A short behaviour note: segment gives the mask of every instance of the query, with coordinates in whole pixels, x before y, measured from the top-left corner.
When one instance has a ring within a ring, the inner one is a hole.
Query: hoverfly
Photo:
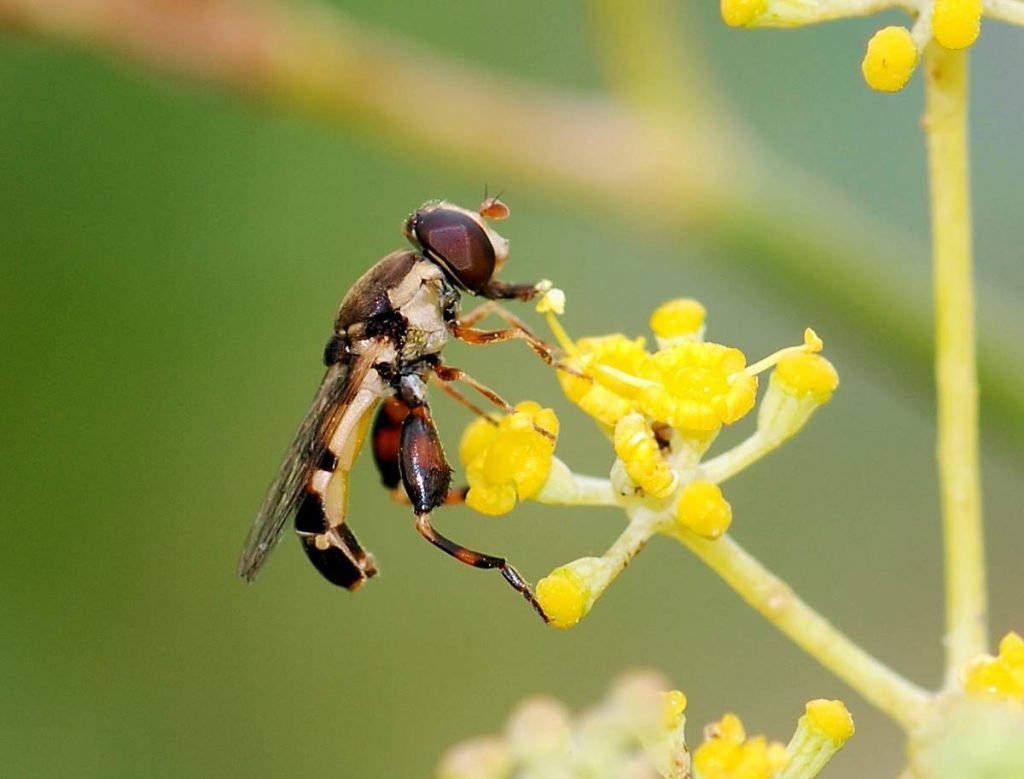
[[[449,336],[475,345],[520,338],[549,363],[555,364],[550,347],[537,339],[521,322],[494,302],[501,299],[529,300],[550,289],[550,283],[514,284],[494,278],[508,255],[508,242],[484,221],[507,218],[509,208],[497,198],[487,198],[476,213],[443,201],[428,201],[405,220],[403,231],[416,250],[393,251],[370,268],[344,296],[323,355],[326,373],[278,473],[268,489],[242,551],[238,575],[251,582],[262,567],[290,517],[309,560],[329,582],[353,591],[377,573],[374,557],[362,548],[347,524],[348,476],[361,449],[374,410],[380,406],[372,431],[372,451],[384,485],[399,498],[403,490],[415,513],[415,527],[425,539],[460,561],[479,568],[494,568],[546,618],[528,584],[504,558],[472,551],[440,534],[431,523],[431,511],[447,502],[457,502],[466,491],[450,491],[451,473],[426,398],[429,378],[478,414],[484,413],[450,384],[461,381],[508,411],[510,405],[462,371],[442,364],[440,353]],[[481,330],[472,326],[488,313],[499,313],[511,326],[502,330]],[[460,299],[464,291],[490,300],[460,319]]]

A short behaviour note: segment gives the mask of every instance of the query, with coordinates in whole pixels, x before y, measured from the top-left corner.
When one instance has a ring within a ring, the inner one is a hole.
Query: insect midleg
[[[461,392],[452,386],[451,382],[442,379],[435,371],[434,375],[438,380],[438,386],[443,392],[460,404],[471,411],[475,415],[484,418],[496,424],[495,420]]]
[[[441,364],[439,360],[435,360],[431,365],[432,369],[437,377],[442,383],[441,387],[446,387],[448,382],[460,381],[475,389],[508,413],[513,413],[515,408],[489,388],[474,379],[461,369]],[[533,426],[536,431],[549,439],[554,440],[553,434],[535,424]],[[457,396],[462,394],[448,386],[449,395]],[[486,419],[491,418],[477,409],[473,409]]]
[[[447,496],[451,473],[429,409],[425,404],[410,406],[402,424],[399,451],[399,460],[402,483],[416,513],[416,529],[423,537],[448,554],[466,564],[480,568],[500,570],[506,581],[524,597],[543,618],[548,621],[529,585],[515,569],[503,558],[485,554],[468,549],[437,532],[431,524],[431,511],[444,503]]]
[[[496,392],[478,381],[461,369],[444,365],[438,360],[433,360],[431,364],[431,369],[440,381],[444,384],[456,381],[460,381],[475,390],[490,401],[507,413],[514,411],[514,407]]]

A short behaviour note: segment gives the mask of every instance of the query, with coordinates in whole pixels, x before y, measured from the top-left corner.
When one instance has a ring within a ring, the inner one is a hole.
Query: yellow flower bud
[[[727,713],[720,722],[709,725],[705,730],[705,741],[695,752],[693,766],[703,779],[771,779],[788,764],[789,757],[785,747],[781,743],[767,741],[763,736],[747,737],[741,721],[734,715]]]
[[[654,311],[649,322],[650,327],[657,337],[660,345],[664,346],[684,340],[700,340],[703,333],[706,315],[706,310],[702,304],[691,298],[679,298],[667,302]]]
[[[696,481],[684,486],[675,510],[677,523],[682,527],[709,539],[715,539],[721,536],[730,526],[732,519],[731,505],[725,500],[719,487],[715,484],[703,481]]]
[[[758,431],[775,446],[796,434],[820,406],[829,401],[839,382],[838,374],[829,361],[820,355],[803,352],[789,353],[780,359],[770,378],[768,388],[758,410]]]
[[[809,725],[822,733],[833,741],[841,744],[848,740],[855,732],[854,722],[850,713],[841,700],[816,699],[807,703],[806,710]]]
[[[946,49],[961,49],[973,45],[980,33],[982,6],[981,0],[935,0],[932,18],[932,29],[935,39]]]
[[[634,413],[621,418],[616,425],[613,437],[613,443],[616,454],[622,460],[629,478],[648,495],[654,497],[665,497],[673,492],[677,484],[677,477],[663,455],[650,427],[642,415]]]
[[[538,602],[548,618],[550,625],[564,630],[575,626],[589,610],[592,604],[592,592],[589,582],[592,577],[604,567],[604,561],[600,558],[583,558],[557,568],[537,583],[535,593]]]
[[[637,405],[644,413],[681,431],[715,431],[722,425],[736,422],[752,409],[756,398],[757,378],[745,372],[746,358],[740,350],[713,343],[683,342],[657,352],[641,363],[637,375],[648,383],[638,390]]]
[[[767,0],[721,0],[721,16],[726,24],[733,27],[739,27],[748,26],[764,13],[767,8]]]
[[[964,673],[964,688],[969,696],[1002,700],[1024,701],[1024,638],[1014,632],[1010,632],[1001,641],[999,647],[999,655],[995,657],[984,655],[977,658],[969,664]]]
[[[467,427],[463,433],[459,446],[459,457],[461,462],[465,464],[473,461],[491,445],[498,434],[498,425],[496,421],[481,417],[476,417]]]
[[[918,62],[919,53],[908,29],[897,26],[890,26],[878,31],[869,41],[862,65],[862,72],[865,80],[870,87],[876,90],[886,92],[895,92],[901,90],[909,80]]]
[[[467,479],[470,488],[466,496],[466,505],[483,514],[498,515],[511,511],[517,501],[533,497],[541,490],[550,475],[559,423],[552,409],[543,409],[535,402],[523,402],[516,406],[515,411],[494,424],[486,419],[476,419],[465,431],[460,444],[460,457],[465,465]]]
[[[680,723],[688,702],[686,694],[679,690],[673,690],[668,692],[664,693],[663,704],[663,726],[668,729],[674,729],[678,727]]]
[[[839,377],[833,365],[825,358],[817,354],[803,353],[794,353],[780,359],[775,369],[775,375],[792,393],[799,396],[811,395],[820,403],[827,403],[839,383]]]

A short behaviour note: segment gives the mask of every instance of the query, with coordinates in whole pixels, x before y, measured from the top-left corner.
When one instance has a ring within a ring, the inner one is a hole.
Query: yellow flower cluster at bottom
[[[974,697],[1024,702],[1024,638],[1012,630],[1000,641],[998,657],[982,656],[971,662],[964,673],[964,688],[968,695]]]
[[[770,779],[787,765],[789,758],[785,746],[777,742],[769,742],[762,736],[747,738],[742,722],[736,715],[726,714],[720,721],[709,726],[705,731],[706,741],[696,750],[693,760],[694,767],[703,779]]]

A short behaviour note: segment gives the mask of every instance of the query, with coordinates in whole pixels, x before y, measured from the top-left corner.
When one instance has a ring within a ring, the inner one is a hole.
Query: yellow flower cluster
[[[645,339],[616,334],[571,340],[554,314],[563,308],[541,301],[541,309],[567,357],[558,378],[568,398],[594,419],[612,442],[616,458],[607,480],[576,476],[558,460],[537,499],[558,504],[624,505],[631,524],[602,557],[585,557],[557,568],[537,583],[536,597],[553,627],[572,628],[588,613],[599,596],[655,533],[673,535],[682,531],[715,541],[730,529],[733,511],[718,485],[794,435],[838,387],[838,373],[819,353],[824,343],[811,329],[805,331],[802,345],[787,347],[751,365],[739,349],[703,341],[706,312],[699,302],[682,297],[658,307],[649,320],[660,348],[648,352]],[[707,462],[702,459],[722,428],[741,419],[756,406],[758,375],[773,368],[767,392],[758,412],[757,431],[739,445]],[[489,478],[486,500],[470,493],[468,502],[492,513],[508,510],[515,502],[507,467]],[[481,482],[476,467],[470,470],[470,482],[479,492]],[[479,448],[463,447],[471,450],[479,463]],[[530,496],[519,488],[519,497]]]
[[[741,350],[699,340],[704,318],[703,307],[695,301],[682,299],[664,304],[652,317],[652,325],[664,347],[653,353],[646,351],[644,338],[630,339],[620,334],[587,338],[569,344],[571,350],[567,365],[579,373],[559,372],[559,379],[568,398],[600,423],[612,427],[629,414],[639,413],[679,430],[697,433],[717,431],[721,426],[735,423],[751,410],[756,399],[757,377],[746,370],[746,359]]]
[[[726,714],[720,721],[705,728],[705,742],[696,750],[693,760],[694,767],[702,779],[771,779],[788,764],[790,758],[784,746],[778,742],[769,742],[762,736],[747,738],[742,722],[734,714]]]
[[[489,418],[478,418],[464,431],[459,450],[460,459],[465,466],[469,490],[466,497],[466,504],[480,513],[496,516],[511,511],[517,501],[533,497],[544,485],[551,471],[554,449],[560,424],[553,411],[528,400],[517,405],[514,412],[497,421]]]
[[[442,758],[437,774],[440,779],[544,779],[555,777],[586,777],[590,779],[622,779],[626,777],[662,777],[666,779],[772,779],[780,774],[790,779],[813,779],[853,731],[852,721],[841,701],[810,701],[789,748],[760,736],[748,738],[738,717],[728,714],[705,729],[705,741],[691,757],[685,739],[687,696],[652,671],[630,671],[616,680],[604,700],[575,717],[556,699],[538,696],[523,701],[512,713],[501,733],[477,738],[455,746]],[[824,729],[807,723],[817,717],[827,724]],[[824,734],[831,729],[835,738]],[[830,744],[821,749],[823,739]]]
[[[967,667],[964,676],[964,687],[967,694],[974,697],[1013,701],[1024,703],[1024,638],[1015,632],[1010,632],[1000,642],[999,653],[996,657],[984,656],[978,658]]]
[[[453,747],[442,758],[437,773],[439,779],[548,779],[555,777],[586,777],[590,779],[621,779],[625,777],[663,777],[667,779],[689,779],[692,775],[684,737],[686,696],[678,690],[664,692],[670,685],[661,675],[648,671],[631,671],[617,679],[604,700],[575,716],[560,702],[548,697],[536,696],[522,702],[510,715],[501,733],[474,739]]]
[[[997,4],[985,10],[982,0],[909,0],[900,4],[917,19],[912,27],[889,26],[880,30],[869,40],[862,63],[862,73],[868,85],[877,91],[894,92],[901,90],[908,82],[917,66],[925,47],[932,40],[947,49],[962,49],[973,45],[979,37],[983,10],[998,16],[1001,11]],[[857,16],[884,6],[880,3],[872,5],[856,0],[721,0],[721,15],[726,24],[735,27],[794,27],[849,16]]]

